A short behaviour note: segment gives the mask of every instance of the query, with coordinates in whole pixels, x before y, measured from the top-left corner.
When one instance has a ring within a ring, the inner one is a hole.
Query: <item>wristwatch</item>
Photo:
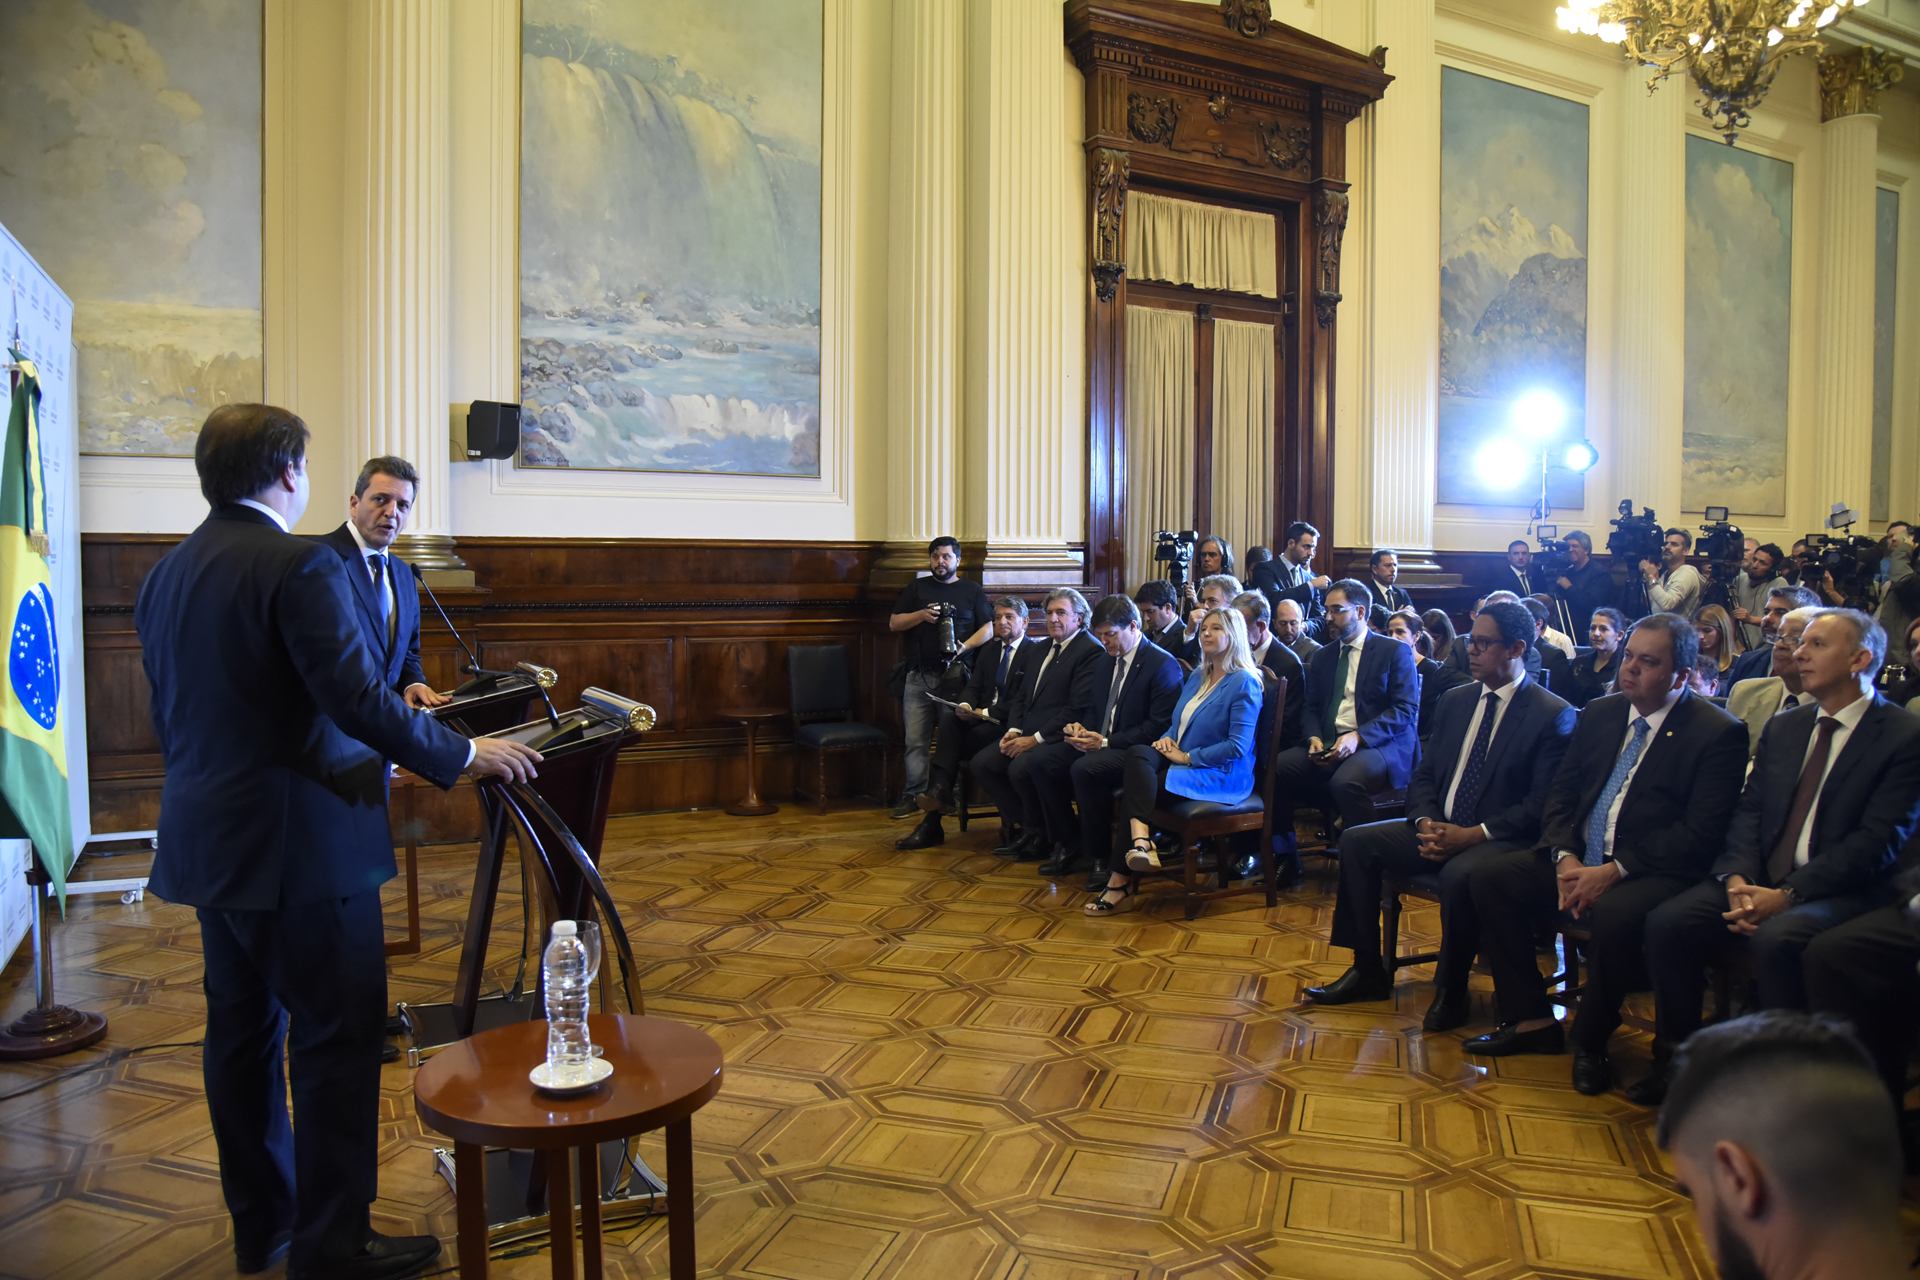
[[[1804,899],[1800,892],[1791,885],[1778,885],[1779,890],[1786,898],[1790,908],[1804,904]]]

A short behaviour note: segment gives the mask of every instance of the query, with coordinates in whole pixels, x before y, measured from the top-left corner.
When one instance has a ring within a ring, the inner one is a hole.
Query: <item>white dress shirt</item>
[[[1805,865],[1810,858],[1810,843],[1819,810],[1819,793],[1850,736],[1872,704],[1872,698],[1862,695],[1831,717],[1838,722],[1832,734],[1826,764],[1821,776],[1820,788],[1816,789],[1814,803],[1801,830],[1794,854],[1794,863],[1796,867]],[[1807,747],[1802,759],[1802,771],[1812,754],[1817,738],[1817,720],[1815,731],[1809,734]],[[1821,711],[1823,717],[1829,713]]]
[[[1274,642],[1273,634],[1269,631],[1267,640],[1251,652],[1251,658],[1255,668],[1264,667],[1264,659],[1270,647]]]
[[[1484,685],[1476,685],[1477,695],[1475,709],[1466,726],[1466,731],[1445,797],[1444,812],[1451,823],[1456,793],[1476,739],[1486,710],[1486,691]],[[1500,722],[1518,690],[1525,681],[1525,675],[1492,692],[1496,696],[1493,733],[1497,735]],[[1483,834],[1491,837],[1484,824],[1480,824]]]
[[[359,529],[349,520],[346,525],[358,547],[363,559],[363,569],[386,596],[386,613],[389,646],[393,642],[397,628],[398,606],[392,579],[394,562],[390,552],[369,547]],[[376,555],[386,555],[386,569],[376,577],[371,558]]]
[[[1355,692],[1365,641],[1369,633],[1364,625],[1357,636],[1345,646],[1352,651],[1349,661],[1346,684],[1338,694],[1339,702],[1334,721],[1335,733],[1343,733],[1354,730],[1357,726],[1357,704]]]
[[[1616,825],[1626,797],[1639,768],[1643,766],[1672,708],[1679,699],[1676,695],[1662,707],[1644,718],[1649,722],[1646,740],[1640,755],[1624,780],[1608,811],[1603,849],[1603,860],[1612,861]],[[1614,765],[1633,739],[1633,725],[1641,717],[1634,711],[1629,717],[1627,729],[1616,751],[1614,760],[1608,763],[1609,776]],[[1555,861],[1564,856],[1579,856],[1573,849],[1562,848],[1555,851]],[[1616,869],[1623,878],[1628,874],[1623,864]]]
[[[239,499],[239,504],[248,507],[266,514],[282,532],[290,532],[289,525],[279,512],[264,504],[249,498]]]

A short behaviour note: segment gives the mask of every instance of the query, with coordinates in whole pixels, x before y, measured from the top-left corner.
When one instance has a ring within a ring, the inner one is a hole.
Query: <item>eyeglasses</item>
[[[1469,651],[1479,651],[1491,648],[1504,647],[1507,642],[1496,638],[1469,635],[1466,639],[1466,644]]]

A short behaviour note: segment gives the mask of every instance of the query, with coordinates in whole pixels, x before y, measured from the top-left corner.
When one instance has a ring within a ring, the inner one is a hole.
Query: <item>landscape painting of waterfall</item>
[[[1735,515],[1785,515],[1792,238],[1793,165],[1700,135],[1686,138],[1685,358],[1681,504],[1684,511],[1699,512],[1709,505],[1727,506]],[[1832,499],[1816,495],[1823,508]]]
[[[1539,497],[1540,473],[1537,452],[1530,467],[1490,466],[1483,450],[1510,431],[1513,407],[1521,398],[1544,392],[1564,408],[1563,434],[1576,439],[1585,427],[1589,109],[1586,105],[1446,66],[1442,78],[1440,350],[1437,499],[1444,504],[1529,505]],[[1556,467],[1549,474],[1549,498],[1556,508],[1584,506],[1584,478]]]
[[[520,344],[523,406],[519,466],[802,477],[820,475],[822,0],[785,0],[747,12],[698,0],[611,4],[602,0],[523,0]]]

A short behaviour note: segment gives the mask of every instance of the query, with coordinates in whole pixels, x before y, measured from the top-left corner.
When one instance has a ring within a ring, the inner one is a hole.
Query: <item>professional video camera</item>
[[[1188,530],[1179,532],[1156,531],[1153,558],[1156,563],[1165,563],[1167,579],[1178,588],[1190,585],[1192,564],[1199,539],[1197,531]]]
[[[1632,515],[1633,505],[1631,499],[1622,499],[1618,506],[1619,518],[1609,521],[1614,531],[1608,536],[1607,549],[1610,555],[1632,567],[1630,572],[1637,573],[1637,565],[1644,560],[1660,564],[1663,554],[1664,531],[1653,509],[1645,506],[1640,516]]]
[[[1570,572],[1572,566],[1568,551],[1568,542],[1557,537],[1557,525],[1543,524],[1535,530],[1540,549],[1532,557],[1532,568],[1537,575],[1551,582]]]
[[[1710,580],[1715,581],[1730,580],[1740,572],[1745,553],[1745,536],[1742,530],[1728,521],[1728,508],[1708,506],[1705,510],[1705,523],[1698,527],[1705,536],[1695,541],[1694,552],[1707,560]]]
[[[1807,550],[1800,558],[1803,580],[1819,590],[1819,579],[1824,574],[1831,574],[1835,588],[1846,600],[1850,607],[1871,608],[1871,590],[1884,552],[1881,542],[1868,537],[1850,534],[1851,527],[1860,517],[1843,502],[1833,504],[1824,526],[1829,530],[1840,529],[1839,535],[1826,533],[1808,534],[1805,539]]]

